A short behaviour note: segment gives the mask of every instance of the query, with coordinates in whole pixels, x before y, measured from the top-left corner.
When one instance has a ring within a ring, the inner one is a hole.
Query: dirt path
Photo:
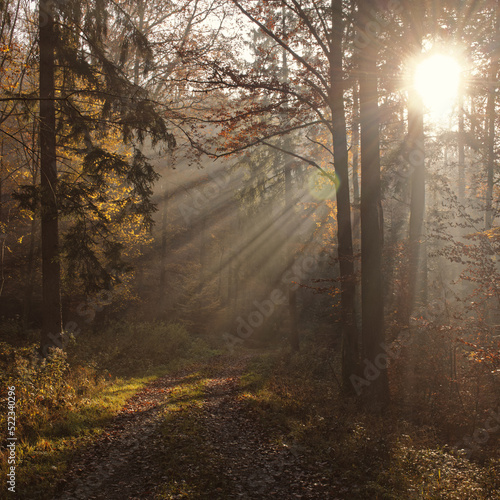
[[[157,429],[160,417],[160,411],[171,389],[183,380],[163,377],[149,384],[131,398],[116,417],[111,425],[85,453],[74,461],[67,475],[67,480],[60,484],[60,500],[76,499],[80,500],[105,499],[109,500],[142,499],[154,498],[153,494],[155,486],[163,479],[159,468],[155,468],[157,447],[161,445]]]
[[[60,485],[59,500],[80,499],[103,499],[110,500],[172,498],[257,499],[273,498],[286,499],[314,499],[343,498],[335,495],[324,474],[320,473],[321,466],[307,466],[299,450],[290,445],[269,441],[249,416],[239,397],[239,379],[248,359],[222,369],[204,380],[203,396],[199,402],[196,419],[200,435],[196,437],[202,444],[199,449],[209,450],[210,468],[206,468],[203,461],[196,465],[198,451],[181,455],[177,475],[185,470],[187,480],[195,474],[210,474],[217,477],[191,493],[169,493],[170,472],[157,458],[165,454],[175,454],[176,449],[168,450],[158,428],[163,417],[162,410],[175,387],[181,385],[186,377],[163,377],[150,384],[132,398],[97,442],[73,463],[67,481]],[[188,411],[182,418],[191,418]],[[175,446],[175,438],[169,446]]]
[[[275,443],[266,438],[250,418],[238,397],[238,378],[223,377],[210,380],[207,385],[208,398],[205,407],[208,416],[206,430],[207,436],[225,469],[226,474],[230,479],[234,495],[229,498],[254,499],[274,498],[283,499],[319,499],[336,498],[331,494],[327,478],[318,470],[312,470],[305,464],[301,452],[291,445]]]

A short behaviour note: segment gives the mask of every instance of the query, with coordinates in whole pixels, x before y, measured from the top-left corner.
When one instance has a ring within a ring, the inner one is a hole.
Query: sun
[[[425,106],[434,119],[442,119],[448,117],[451,113],[457,97],[459,90],[462,69],[460,64],[457,59],[449,55],[443,54],[434,54],[423,59],[416,67],[414,78],[414,87],[421,97]]]

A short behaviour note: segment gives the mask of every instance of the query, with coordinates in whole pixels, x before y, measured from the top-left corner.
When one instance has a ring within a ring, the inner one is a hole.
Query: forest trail
[[[176,377],[164,376],[149,384],[130,399],[111,424],[95,443],[72,462],[66,481],[59,486],[59,500],[80,499],[104,499],[108,500],[177,498],[254,499],[276,498],[283,499],[310,499],[343,498],[333,494],[326,478],[321,473],[321,466],[315,464],[314,468],[302,461],[301,452],[288,444],[267,437],[258,424],[249,414],[241,398],[240,377],[252,357],[248,357],[218,364],[206,377],[185,373]],[[176,393],[195,381],[202,390],[196,395],[186,393],[179,398]],[[169,412],[169,402],[176,398],[188,405]]]
[[[59,485],[62,492],[58,498],[62,500],[77,499],[114,499],[153,498],[151,494],[158,481],[162,481],[158,468],[151,465],[156,464],[156,448],[161,444],[157,430],[160,416],[160,411],[170,391],[181,379],[161,377],[148,385],[129,399],[108,428],[99,436],[98,440],[73,461],[64,482]]]

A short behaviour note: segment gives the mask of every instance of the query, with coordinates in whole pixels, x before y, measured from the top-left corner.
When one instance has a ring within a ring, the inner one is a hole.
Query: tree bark
[[[410,316],[422,286],[420,271],[422,261],[421,257],[422,249],[422,234],[425,211],[425,158],[423,101],[414,88],[409,91],[408,120],[408,144],[409,148],[408,157],[409,165],[412,172],[411,179],[409,236],[408,291],[405,307],[404,322],[409,325]],[[422,39],[424,6],[412,3],[411,27],[409,31],[414,55],[418,57],[422,51]]]
[[[353,87],[353,106],[352,129],[352,165],[353,187],[353,195],[354,203],[357,207],[360,202],[359,175],[359,148],[360,144],[359,121],[359,94],[358,85],[356,82]]]
[[[383,228],[383,218],[381,198],[379,118],[377,75],[377,48],[375,43],[371,43],[361,50],[359,62],[361,145],[361,260],[362,310],[362,336],[363,354],[366,359],[374,364],[384,352],[382,347],[385,339],[384,320],[384,300],[382,270]],[[388,402],[389,395],[387,372],[384,368],[367,389],[367,400],[372,408],[375,404],[381,408]],[[371,7],[369,0],[361,0],[359,14],[362,25],[368,23]]]
[[[329,67],[330,75],[329,102],[332,118],[332,138],[334,153],[334,166],[337,179],[337,196],[338,253],[341,293],[340,297],[341,319],[343,332],[342,355],[342,384],[344,392],[348,394],[353,392],[350,376],[358,373],[358,331],[355,320],[355,280],[352,235],[351,212],[349,187],[347,135],[344,100],[343,55],[342,45],[344,25],[341,0],[332,0],[332,31],[330,45],[330,56]]]
[[[459,87],[458,104],[458,182],[458,202],[463,204],[465,196],[465,141],[464,118],[464,92],[463,83],[461,83]]]
[[[159,288],[159,301],[161,309],[160,313],[161,317],[164,317],[167,304],[166,297],[166,285],[167,243],[168,221],[168,189],[166,183],[163,184],[162,195],[163,200],[161,204],[160,251],[160,265]]]
[[[53,4],[49,1],[40,1],[39,8],[39,44],[40,64],[39,73],[40,101],[40,158],[41,180],[41,226],[43,314],[40,350],[42,355],[47,356],[49,347],[61,346],[62,323],[60,282],[59,240],[58,219],[57,186],[56,142],[55,93],[55,40]]]
[[[4,270],[5,243],[6,233],[4,233],[2,225],[3,219],[3,203],[2,199],[3,195],[3,165],[4,145],[3,138],[0,144],[0,299],[2,296],[5,281]],[[1,303],[0,304],[0,316],[2,312]]]
[[[290,345],[293,351],[298,351],[300,348],[300,341],[297,320],[297,294],[295,284],[291,283],[288,287],[288,302],[290,326]],[[294,206],[292,192],[292,184],[291,161],[285,162],[284,166],[285,186],[285,210],[288,215]],[[287,262],[292,262],[293,258],[293,251],[289,244],[286,251],[287,255]],[[289,140],[285,139],[284,149],[288,151],[290,147]],[[288,240],[293,244],[293,239],[292,237]]]
[[[490,64],[490,68],[488,76],[487,122],[488,123],[487,144],[487,181],[485,207],[485,229],[488,230],[492,228],[494,219],[493,202],[494,173],[495,161],[495,142],[496,98],[498,67],[498,60],[492,57]],[[500,16],[497,9],[495,22],[497,37],[498,39],[498,29],[500,29]],[[497,1],[497,7],[499,2]]]
[[[290,327],[289,332],[289,336],[290,346],[293,351],[299,351],[300,347],[300,340],[297,322],[297,294],[294,282],[288,285],[288,303]],[[284,177],[285,209],[285,214],[289,215],[294,208],[294,202],[292,190],[292,174],[291,170],[293,162],[284,155],[283,162]],[[283,83],[288,84],[289,78],[287,54],[286,50],[282,50],[282,63]],[[293,262],[293,237],[290,237],[286,250],[286,262]],[[289,136],[283,140],[283,147],[284,151],[291,151],[292,148]],[[282,12],[282,19],[283,33],[286,34],[286,10],[283,5]]]
[[[352,175],[353,197],[354,206],[353,207],[353,235],[355,251],[359,251],[359,249],[355,246],[358,245],[361,237],[360,230],[360,180],[359,173],[360,167],[359,163],[360,144],[359,107],[359,88],[358,81],[355,81],[353,88],[353,112],[351,128],[352,139],[351,143],[352,163]]]
[[[141,33],[144,28],[144,0],[137,0],[138,18],[138,23],[137,28]],[[136,49],[135,59],[134,72],[134,85],[138,86],[140,78],[140,62],[139,49]]]
[[[31,221],[31,228],[29,240],[29,244],[27,268],[25,282],[25,286],[23,300],[23,314],[22,316],[23,328],[26,332],[29,326],[29,320],[31,313],[32,296],[33,296],[35,277],[35,245],[36,237],[37,221],[34,216]],[[33,187],[37,185],[38,168],[38,164],[36,160],[33,160],[32,183]],[[37,136],[36,121],[33,122],[32,137],[32,150],[35,151],[37,144]]]

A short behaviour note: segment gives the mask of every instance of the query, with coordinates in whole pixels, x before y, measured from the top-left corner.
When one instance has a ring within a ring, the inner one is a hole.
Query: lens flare
[[[314,198],[320,200],[325,200],[334,198],[339,185],[338,177],[333,173],[327,176],[322,172],[315,169],[309,174],[308,183],[309,191]]]

